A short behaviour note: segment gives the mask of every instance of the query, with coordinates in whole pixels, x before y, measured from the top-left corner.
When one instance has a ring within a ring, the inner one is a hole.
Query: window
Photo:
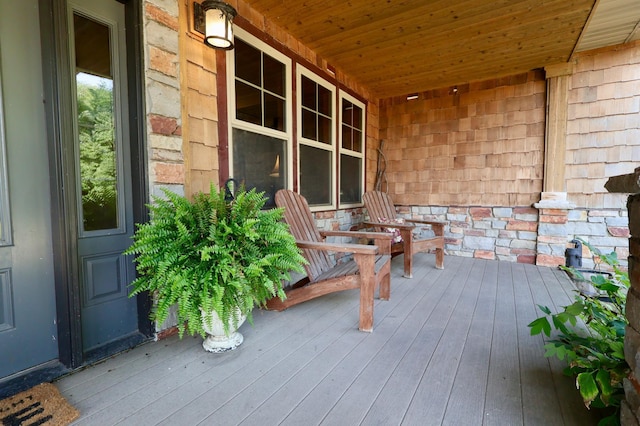
[[[361,204],[364,184],[364,104],[345,93],[341,92],[340,97],[340,208],[342,208]]]
[[[335,87],[299,65],[297,69],[298,107],[298,129],[299,188],[300,192],[307,200],[311,207],[335,207],[334,187],[335,177]]]
[[[243,30],[235,27],[235,48],[227,53],[228,109],[229,113],[229,176],[248,187],[263,191],[268,199],[266,207],[273,207],[276,190],[297,187],[314,211],[361,206],[364,183],[364,130],[365,104],[348,94],[340,91],[336,86],[298,63],[294,74],[292,59]],[[294,75],[296,80],[296,93],[292,92]]]
[[[269,200],[266,207],[274,206],[274,196],[276,191],[289,186],[291,170],[290,164],[291,160],[290,154],[292,141],[291,110],[291,63],[290,59],[240,29],[236,29],[236,47],[228,53],[228,79],[232,86],[232,93],[229,97],[230,125],[230,150],[231,154],[230,175],[248,188],[255,188],[259,191],[264,191]]]

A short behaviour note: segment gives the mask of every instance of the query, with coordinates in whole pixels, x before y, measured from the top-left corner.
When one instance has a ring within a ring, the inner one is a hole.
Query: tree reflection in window
[[[83,229],[89,231],[117,228],[117,181],[116,170],[113,99],[113,84],[111,79],[79,73],[77,77],[77,96],[79,147],[80,171],[82,192]]]

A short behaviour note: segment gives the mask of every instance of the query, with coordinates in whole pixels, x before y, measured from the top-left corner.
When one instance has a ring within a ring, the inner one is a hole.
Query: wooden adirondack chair
[[[276,204],[285,209],[284,218],[309,264],[305,266],[309,281],[302,286],[286,289],[287,299],[283,301],[276,297],[267,302],[267,309],[282,310],[297,304],[320,296],[338,291],[360,288],[360,297],[359,329],[370,333],[373,328],[374,290],[379,286],[379,299],[388,300],[390,296],[390,249],[392,236],[388,233],[340,231],[318,231],[305,197],[289,190],[279,190],[275,197]],[[326,236],[335,236],[374,239],[374,245],[334,243],[325,242]],[[326,251],[349,253],[353,253],[353,259],[343,263],[334,263],[328,255]]]
[[[368,226],[373,226],[376,231],[380,231],[391,228],[400,230],[401,241],[393,243],[391,249],[392,257],[404,253],[404,277],[412,278],[412,260],[415,253],[422,252],[435,249],[436,263],[436,268],[444,269],[444,222],[407,219],[402,223],[398,223],[396,209],[390,196],[384,192],[376,191],[365,192],[363,199],[369,215],[369,220],[363,223]],[[429,224],[436,236],[431,238],[417,239],[412,235],[415,229]]]

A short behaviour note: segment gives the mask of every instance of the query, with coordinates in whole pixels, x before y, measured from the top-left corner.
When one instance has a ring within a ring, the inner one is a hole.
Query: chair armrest
[[[309,249],[340,252],[347,253],[353,253],[373,255],[378,254],[378,246],[372,245],[356,244],[334,243],[320,242],[296,240],[297,246],[303,249]]]
[[[321,236],[325,237],[330,236],[337,236],[359,238],[376,239],[380,239],[384,240],[387,239],[392,240],[392,235],[388,233],[384,232],[355,231],[319,231]]]
[[[373,239],[374,245],[379,247],[379,254],[391,254],[391,249],[393,234],[386,232],[355,231],[320,231],[321,236],[324,238],[328,236],[338,236],[367,239],[369,240]]]
[[[432,220],[425,220],[409,219],[405,219],[406,222],[422,224],[425,224],[435,226],[445,226],[448,222]]]
[[[415,223],[420,225],[424,224],[425,225],[430,225],[432,229],[436,236],[444,236],[444,227],[447,223],[447,222],[431,220],[419,220],[407,219],[407,222]]]
[[[432,227],[433,231],[436,236],[444,236],[444,227],[448,222],[429,220],[423,220],[405,219],[405,224],[375,222],[365,221],[362,223],[368,226],[371,226],[383,228],[392,228],[397,229],[401,231],[412,230],[416,228],[421,225],[429,225]]]
[[[415,226],[417,225],[413,225],[406,223],[393,223],[389,222],[385,223],[381,222],[376,222],[364,221],[363,224],[370,226],[378,227],[383,228],[391,228],[403,230],[401,229],[407,229],[411,230],[417,227]]]

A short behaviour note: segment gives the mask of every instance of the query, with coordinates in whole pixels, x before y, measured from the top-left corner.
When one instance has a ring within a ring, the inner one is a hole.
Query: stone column
[[[626,314],[629,324],[626,329],[624,347],[625,358],[632,371],[629,377],[624,381],[625,399],[621,406],[621,425],[626,426],[640,426],[640,167],[637,167],[634,173],[610,178],[605,186],[609,192],[618,192],[635,194],[629,196],[627,204],[629,215],[629,225],[630,237],[629,242],[630,254],[628,260],[628,267],[630,282],[630,287],[627,298],[626,307]]]
[[[547,98],[545,144],[544,182],[540,202],[533,205],[539,209],[539,217],[536,260],[536,265],[549,266],[557,266],[565,263],[565,251],[568,239],[566,226],[569,212],[576,206],[566,200],[565,163],[568,103],[571,75],[573,71],[573,63],[563,63],[545,67],[547,83]]]

